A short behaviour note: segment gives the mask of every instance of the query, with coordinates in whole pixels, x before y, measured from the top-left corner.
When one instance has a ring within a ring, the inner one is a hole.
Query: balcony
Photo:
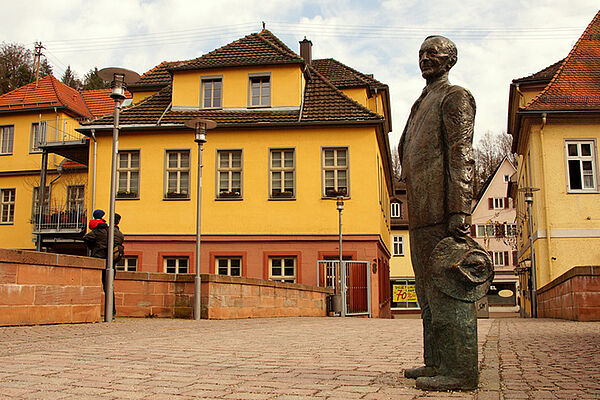
[[[61,208],[48,208],[44,207],[33,215],[32,221],[33,225],[33,233],[46,235],[49,234],[76,234],[81,235],[86,231],[87,218],[86,211],[83,207]]]
[[[88,165],[89,152],[88,151],[89,139],[78,132],[75,129],[79,128],[79,122],[75,120],[65,119],[40,121],[39,124],[42,128],[42,142],[37,147],[50,153],[54,153],[84,165]]]

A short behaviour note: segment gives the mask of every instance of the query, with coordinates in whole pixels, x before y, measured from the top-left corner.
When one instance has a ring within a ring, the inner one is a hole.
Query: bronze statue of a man
[[[417,293],[423,321],[425,366],[405,370],[405,377],[416,378],[417,387],[425,390],[476,389],[478,381],[476,300],[485,294],[492,272],[488,254],[468,236],[471,209],[474,162],[472,154],[473,128],[476,108],[474,98],[467,89],[449,84],[448,73],[457,61],[457,49],[453,42],[442,36],[430,36],[425,39],[419,51],[419,65],[427,86],[414,104],[399,144],[401,167],[401,179],[406,181],[407,187],[411,254]]]

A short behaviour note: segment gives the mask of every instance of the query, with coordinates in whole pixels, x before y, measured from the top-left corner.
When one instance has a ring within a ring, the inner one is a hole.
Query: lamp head
[[[338,196],[337,199],[336,203],[337,207],[338,210],[341,211],[343,210],[344,201],[342,196]]]
[[[194,141],[202,144],[207,142],[206,135],[206,131],[210,129],[214,129],[217,125],[217,123],[211,120],[205,119],[194,119],[190,120],[184,121],[184,125],[189,128],[194,129],[195,137]]]
[[[105,81],[110,81],[112,90],[110,97],[116,100],[121,100],[126,99],[125,92],[127,85],[138,81],[141,77],[135,72],[124,68],[110,67],[98,71],[98,76]]]

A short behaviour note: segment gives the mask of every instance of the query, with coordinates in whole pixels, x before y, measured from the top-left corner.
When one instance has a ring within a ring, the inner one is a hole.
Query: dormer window
[[[270,74],[249,74],[249,107],[271,107],[271,93]]]
[[[202,79],[202,98],[201,100],[202,108],[222,108],[222,77],[207,77]]]

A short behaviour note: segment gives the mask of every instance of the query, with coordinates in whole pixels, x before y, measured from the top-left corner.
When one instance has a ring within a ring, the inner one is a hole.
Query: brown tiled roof
[[[600,109],[600,10],[595,16],[544,90],[525,107],[523,111],[557,111],[596,110]]]
[[[30,83],[13,90],[0,96],[0,112],[5,111],[12,111],[34,109],[50,107],[64,107],[83,117],[89,118],[93,116],[80,93],[78,91],[59,81],[53,75],[49,75],[38,80],[37,88],[35,82]]]
[[[336,87],[341,88],[363,87],[367,86],[372,87],[383,88],[387,86],[368,75],[362,73],[334,59],[329,58],[327,59],[321,59],[313,60],[311,66],[333,83]]]
[[[170,84],[172,80],[171,75],[168,70],[168,68],[180,65],[185,63],[188,61],[175,61],[171,62],[163,61],[163,62],[143,74],[136,83],[128,85],[128,88],[135,92],[136,91],[141,91],[147,88],[162,88]]]
[[[556,73],[561,66],[565,59],[563,59],[545,68],[540,71],[526,77],[521,78],[513,80],[513,83],[543,82],[544,81],[549,82]]]
[[[226,110],[173,111],[168,108],[171,102],[172,88],[171,84],[154,95],[121,111],[119,120],[122,125],[133,124],[137,125],[144,124],[156,126],[160,120],[160,125],[171,124],[181,124],[188,119],[197,118],[211,119],[222,124],[236,124],[240,125],[256,123],[295,123],[349,121],[381,121],[382,117],[372,112],[360,104],[349,98],[315,70],[312,70],[311,79],[305,87],[304,105],[302,109],[302,117],[299,119],[299,110],[256,109],[238,110]],[[89,125],[111,125],[113,121],[113,115],[106,115],[89,123]]]
[[[99,89],[79,90],[88,108],[94,117],[98,117],[108,113],[113,112],[114,108],[114,100],[110,96],[112,89],[109,88],[105,89]],[[128,98],[132,96],[127,90],[125,93]]]
[[[253,33],[206,54],[196,59],[185,62],[180,65],[168,67],[169,70],[175,71],[238,66],[261,65],[286,64],[292,63],[299,64],[303,63],[302,58],[293,52],[278,39],[269,30],[264,30],[258,33]]]

